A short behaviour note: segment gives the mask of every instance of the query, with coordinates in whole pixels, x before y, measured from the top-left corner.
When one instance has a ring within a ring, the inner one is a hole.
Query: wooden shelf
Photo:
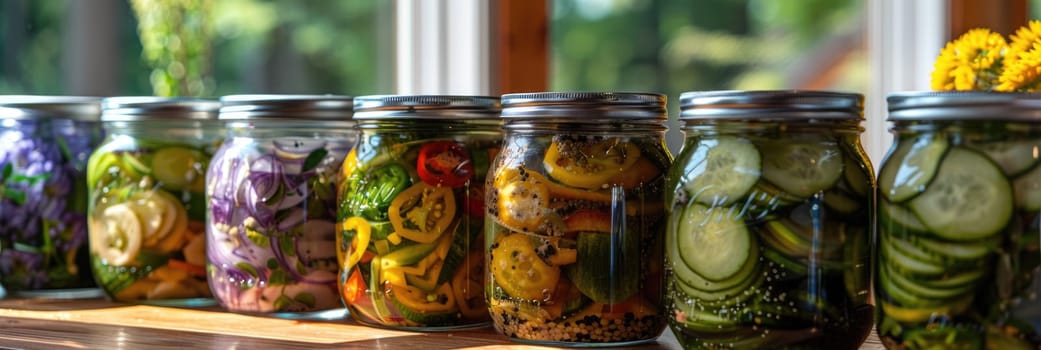
[[[322,349],[331,348],[398,349],[412,348],[426,350],[469,348],[492,349],[534,349],[547,348],[514,343],[490,328],[463,331],[420,333],[368,327],[349,320],[329,322],[291,320],[223,312],[216,308],[190,309],[113,303],[102,299],[86,299],[72,300],[7,298],[0,301],[0,347],[42,349],[162,349],[299,348]],[[654,343],[639,347],[643,349],[681,349],[671,332],[667,331]],[[862,349],[883,349],[876,336],[872,335]]]

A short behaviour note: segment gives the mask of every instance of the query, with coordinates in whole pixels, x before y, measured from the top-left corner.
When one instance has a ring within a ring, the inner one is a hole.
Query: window
[[[675,119],[679,105],[677,98],[683,91],[736,89],[749,90],[780,89],[827,89],[866,92],[869,78],[866,44],[865,7],[862,0],[712,0],[696,1],[674,0],[639,1],[617,0],[558,0],[552,2],[551,39],[551,90],[650,91],[665,93],[670,97],[670,118]],[[669,149],[678,150],[681,139],[678,131],[669,134]],[[673,119],[670,126],[679,126]]]
[[[203,0],[186,1],[94,0],[90,1],[60,0],[10,0],[0,2],[0,51],[5,53],[0,60],[0,93],[119,95],[147,95],[153,93],[150,82],[158,74],[142,60],[143,50],[138,29],[141,22],[135,15],[132,4],[170,5],[176,3],[193,3],[203,7],[202,16],[184,22],[205,19],[212,30],[199,38],[209,38],[208,78],[201,82],[201,95],[212,96],[239,93],[321,93],[362,94],[391,92],[393,87],[393,67],[381,63],[393,61],[393,2],[384,1]],[[182,20],[176,13],[153,7],[145,11],[175,28],[153,27],[150,32],[161,35],[174,30]],[[160,48],[189,46],[203,40],[188,43],[165,40]],[[169,65],[158,70],[176,73],[187,68]]]

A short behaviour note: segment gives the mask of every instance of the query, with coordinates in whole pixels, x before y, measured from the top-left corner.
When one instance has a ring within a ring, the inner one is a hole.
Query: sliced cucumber
[[[878,213],[880,221],[879,228],[882,231],[894,233],[911,231],[909,232],[921,233],[928,232],[928,229],[914,213],[902,206],[885,200],[881,200],[879,213]]]
[[[879,283],[881,286],[881,300],[892,301],[899,305],[920,308],[941,306],[950,302],[950,300],[944,299],[931,299],[918,296],[902,288],[896,284],[890,275],[889,269],[883,269],[878,270]]]
[[[841,148],[833,141],[800,142],[790,141],[778,141],[766,140],[759,145],[763,153],[763,178],[779,187],[786,192],[804,198],[829,188],[833,186],[842,175],[844,164]]]
[[[740,270],[731,278],[721,281],[710,281],[692,270],[682,259],[675,232],[676,224],[679,220],[678,214],[669,223],[665,244],[667,253],[666,257],[667,265],[672,274],[677,288],[688,296],[697,299],[703,303],[713,303],[733,297],[740,297],[745,296],[740,292],[750,288],[755,282],[756,275],[761,275],[759,267],[759,250],[754,239],[750,241],[752,245],[749,256]]]
[[[865,197],[871,195],[873,188],[872,183],[873,177],[870,166],[867,163],[862,166],[860,160],[867,158],[862,149],[858,148],[848,154],[866,157],[862,158],[850,156],[845,157],[845,167],[843,172],[846,184],[856,196]]]
[[[940,299],[947,300],[957,298],[972,292],[975,286],[974,284],[963,285],[955,287],[945,288],[932,288],[912,280],[901,274],[895,272],[887,267],[883,267],[890,282],[897,286],[901,289],[909,293],[919,297],[933,300]]]
[[[982,153],[999,165],[999,166],[1006,175],[1013,176],[1020,174],[1034,167],[1037,162],[1037,157],[1034,152],[1038,145],[1038,141],[1011,140],[1013,141],[988,141],[974,144],[969,147]]]
[[[985,239],[977,241],[965,242],[952,242],[936,239],[918,236],[913,236],[911,241],[915,246],[919,246],[924,250],[953,259],[960,260],[978,260],[995,251],[998,241],[993,239]]]
[[[952,148],[944,158],[932,181],[921,194],[910,201],[910,207],[930,230],[934,234],[943,238],[958,241],[974,240],[990,236],[1001,231],[1011,219],[1013,199],[1011,186],[997,166],[984,156],[974,151],[962,148]]]
[[[753,238],[742,220],[731,213],[736,212],[724,207],[712,208],[691,202],[681,215],[675,232],[682,259],[693,271],[711,281],[719,281],[730,278],[739,272],[751,254],[752,242]]]
[[[803,201],[804,199],[785,192],[776,186],[768,182],[760,180],[750,192],[743,202],[743,217],[754,220],[767,218],[783,209]]]
[[[910,273],[920,275],[938,276],[943,274],[947,270],[941,261],[917,256],[913,253],[908,253],[900,249],[911,246],[900,247],[891,239],[882,238],[880,245],[881,259],[884,264],[890,264],[897,272],[904,273]]]
[[[808,273],[808,264],[794,260],[789,254],[782,252],[770,245],[770,242],[764,239],[764,245],[761,252],[764,257],[773,263],[794,275],[793,277],[801,279]]]
[[[699,203],[711,206],[727,206],[745,196],[760,178],[761,168],[761,157],[759,151],[747,140],[735,137],[725,136],[702,139],[689,156],[690,161],[686,163],[681,180],[690,197]]]
[[[688,296],[697,300],[698,304],[707,307],[722,307],[734,305],[743,301],[747,300],[752,296],[757,294],[754,287],[760,285],[765,278],[759,269],[755,269],[753,274],[751,274],[745,279],[738,282],[740,283],[726,289],[711,291],[705,291],[686,284],[678,279],[676,283],[680,290]]]
[[[1028,210],[1033,211],[1041,209],[1041,166],[1039,166],[1017,177],[1013,181],[1013,185],[1017,207]]]
[[[933,279],[919,279],[920,284],[925,287],[934,289],[959,288],[978,282],[985,274],[985,269],[976,269],[954,274],[949,274]]]
[[[798,225],[793,220],[785,219],[767,221],[760,235],[764,242],[773,248],[793,258],[800,259],[807,259],[812,256],[825,257],[833,257],[841,248],[844,240],[840,231],[845,231],[844,225],[828,225],[820,229],[815,239],[813,229]]]
[[[949,143],[942,135],[932,134],[925,134],[914,140],[903,140],[891,154],[886,159],[879,175],[878,184],[880,194],[886,199],[892,202],[902,202],[915,196],[924,191],[926,186],[933,179],[941,160],[949,147]]]
[[[577,259],[575,263],[567,267],[566,271],[569,278],[580,291],[594,301],[609,304],[621,303],[637,292],[639,283],[639,241],[634,237],[626,237],[611,238],[614,233],[588,232],[579,232],[577,239]],[[626,236],[636,232],[622,232],[617,236]]]
[[[865,205],[867,201],[840,190],[833,189],[824,192],[822,196],[824,204],[830,209],[842,215],[851,215],[856,213]]]
[[[716,314],[709,310],[704,310],[694,305],[687,306],[675,311],[681,312],[683,316],[681,323],[684,328],[695,332],[714,333],[735,332],[738,328],[738,322],[735,318],[738,314],[730,312],[716,310]]]
[[[973,295],[968,295],[960,299],[951,301],[943,305],[935,306],[921,306],[917,305],[905,306],[901,306],[885,300],[879,302],[881,309],[882,316],[894,320],[905,323],[917,323],[926,321],[933,317],[944,316],[950,317],[963,312],[971,305],[973,299]]]

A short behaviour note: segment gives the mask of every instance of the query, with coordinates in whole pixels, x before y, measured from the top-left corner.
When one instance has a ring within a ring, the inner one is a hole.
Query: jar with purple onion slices
[[[317,95],[233,95],[223,97],[219,119],[228,123],[229,137],[217,152],[207,174],[207,267],[210,287],[219,303],[230,311],[266,314],[290,318],[343,318],[345,309],[337,292],[336,209],[337,174],[344,158],[356,139],[352,118],[353,99],[345,96]]]

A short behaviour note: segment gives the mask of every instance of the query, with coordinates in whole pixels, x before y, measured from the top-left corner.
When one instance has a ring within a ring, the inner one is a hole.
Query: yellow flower
[[[931,78],[931,85],[934,90],[988,90],[998,84],[998,76],[1002,66],[1002,59],[1007,47],[1006,40],[1002,36],[987,29],[974,29],[967,32],[956,40],[947,44],[941,52],[935,63]]]
[[[1012,37],[1004,61],[1004,70],[999,77],[999,84],[994,90],[1007,92],[1018,91],[1037,91],[1041,81],[1041,21],[1033,20],[1025,27],[1020,28]]]

